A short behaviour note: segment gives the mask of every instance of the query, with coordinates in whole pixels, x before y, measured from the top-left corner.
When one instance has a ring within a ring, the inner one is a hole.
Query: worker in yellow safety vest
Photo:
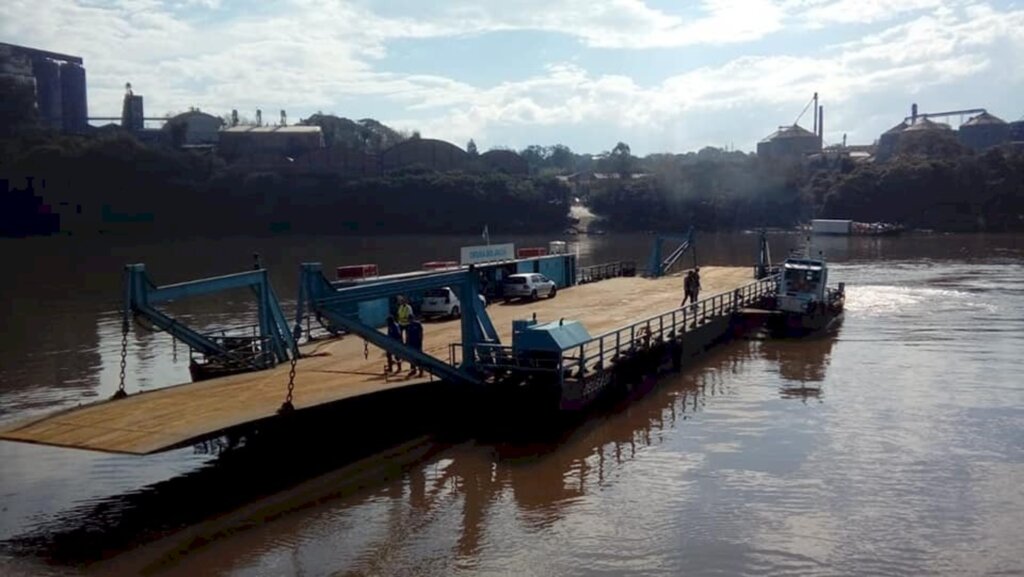
[[[405,297],[401,295],[397,297],[398,302],[397,317],[397,321],[404,335],[413,316],[413,309]]]

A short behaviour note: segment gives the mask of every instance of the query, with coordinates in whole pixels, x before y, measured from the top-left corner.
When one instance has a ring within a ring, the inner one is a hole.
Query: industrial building
[[[320,126],[233,126],[220,131],[218,149],[221,155],[230,159],[253,155],[271,155],[294,158],[318,149],[324,148],[324,139]]]
[[[1001,119],[986,112],[982,112],[961,125],[959,131],[959,138],[962,143],[976,151],[981,151],[991,147],[1000,145],[1009,141],[1009,125]]]
[[[515,151],[496,149],[485,152],[479,156],[479,160],[484,169],[511,175],[526,175],[529,171],[529,166],[526,160]]]
[[[469,154],[457,146],[445,141],[432,139],[414,138],[394,145],[381,153],[381,166],[383,173],[411,166],[420,166],[439,171],[461,170],[469,163]]]
[[[816,154],[822,152],[822,142],[824,115],[822,106],[818,105],[818,93],[814,93],[813,97],[796,121],[791,125],[783,126],[757,144],[757,156],[762,159],[778,161],[799,161],[812,154]],[[814,122],[813,132],[798,125],[800,118],[813,103],[812,114]]]
[[[798,160],[810,154],[821,152],[822,146],[822,141],[820,136],[794,123],[790,126],[783,126],[757,144],[757,154],[759,158],[774,159],[787,159]]]
[[[166,140],[178,146],[203,146],[218,145],[221,129],[225,123],[222,118],[195,109],[177,115],[167,120],[162,129],[166,136]]]
[[[954,133],[960,143],[976,152],[981,152],[989,148],[1013,142],[1024,141],[1024,122],[1008,123],[982,108],[968,109],[928,113],[919,112],[917,104],[911,104],[911,114],[898,124],[881,135],[878,141],[876,151],[876,159],[880,161],[887,160],[896,154],[905,139],[917,134],[940,133]],[[948,122],[939,122],[933,119],[942,119],[954,122],[958,117],[961,121],[958,129],[954,130]]]
[[[144,110],[144,103],[143,96],[134,94],[130,82],[126,86],[126,92],[123,100],[121,122],[121,128],[134,132],[142,131],[145,127]]]
[[[926,117],[920,117],[907,127],[903,134],[919,132],[950,132],[952,129],[949,124],[933,121]]]
[[[0,74],[33,87],[40,122],[45,126],[65,132],[84,132],[88,127],[87,119],[86,74],[81,57],[62,54],[4,43],[0,43]]]
[[[907,129],[908,125],[906,122],[901,122],[883,133],[880,137],[877,144],[875,154],[875,158],[881,160],[888,159],[896,153],[898,147],[900,135]]]

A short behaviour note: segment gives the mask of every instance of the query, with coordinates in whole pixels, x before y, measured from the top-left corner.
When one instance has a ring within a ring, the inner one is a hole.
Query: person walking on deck
[[[387,318],[387,331],[388,337],[400,343],[403,342],[402,330],[394,316],[389,315]],[[387,361],[387,372],[402,372],[402,361],[399,356],[386,351]],[[395,366],[397,363],[397,371]]]
[[[692,300],[695,304],[699,298],[699,294],[701,290],[700,271],[699,267],[695,267],[693,272],[692,291]]]
[[[406,328],[406,345],[418,352],[422,353],[423,349],[423,328],[421,323],[414,318],[410,317],[410,321]],[[410,377],[418,376],[423,377],[423,367],[410,360],[411,369],[408,375]]]
[[[400,330],[404,335],[413,316],[413,310],[405,296],[399,295],[397,298],[398,303],[397,314],[397,320]]]
[[[684,297],[680,303],[680,307],[685,306],[688,300],[692,297],[693,291],[693,275],[692,270],[686,273],[684,280]]]

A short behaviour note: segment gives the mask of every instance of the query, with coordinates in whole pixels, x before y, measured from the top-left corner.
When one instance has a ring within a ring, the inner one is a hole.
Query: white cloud
[[[819,28],[835,24],[862,24],[892,20],[905,13],[937,9],[951,3],[940,0],[903,0],[896,2],[888,0],[797,0],[788,5],[788,9],[795,19],[815,28]]]
[[[844,132],[869,143],[881,130],[898,121],[914,94],[977,80],[984,85],[1002,85],[1002,94],[1013,95],[1015,88],[1007,83],[1015,75],[1020,90],[1022,66],[1015,55],[1024,50],[1024,11],[998,12],[986,6],[973,6],[961,11],[921,17],[860,40],[831,47],[814,56],[773,56],[741,57],[721,65],[703,67],[668,78],[653,86],[640,86],[628,77],[590,74],[569,64],[551,67],[545,75],[460,95],[447,103],[451,111],[428,126],[459,141],[484,134],[501,133],[501,128],[513,125],[563,125],[567,127],[601,123],[619,131],[678,147],[695,148],[707,143],[698,139],[714,136],[717,143],[741,141],[746,149],[779,124],[791,122],[812,92],[821,92],[829,108],[826,138],[836,142]],[[858,121],[877,113],[861,105],[865,97],[887,95],[891,112],[868,127]],[[736,110],[772,111],[753,126],[736,123]],[[962,102],[959,106],[986,106],[993,95],[978,90],[972,102]]]
[[[703,0],[698,3],[698,15],[689,18],[650,8],[641,0],[612,0],[601,2],[586,0],[536,0],[498,1],[452,0],[443,4],[425,2],[402,7],[415,14],[386,20],[388,24],[379,29],[382,36],[411,38],[458,35],[475,35],[498,31],[517,30],[545,31],[577,37],[589,47],[636,49],[686,46],[700,44],[718,45],[756,40],[781,29],[783,12],[780,6],[769,0]],[[371,3],[362,4],[370,15]]]
[[[293,0],[285,13],[254,12],[228,17],[218,2],[133,0],[102,7],[68,0],[7,0],[0,38],[86,57],[92,114],[118,115],[125,81],[146,97],[147,116],[198,106],[214,112],[290,109],[292,119],[320,110],[349,114],[362,103],[373,102],[384,120],[460,143],[473,136],[482,146],[526,144],[523,127],[534,127],[541,133],[562,130],[568,143],[577,130],[607,134],[607,141],[628,140],[637,151],[669,148],[679,150],[733,141],[747,148],[778,125],[792,120],[812,91],[820,91],[828,105],[829,127],[867,140],[895,121],[911,96],[976,80],[990,90],[977,89],[969,105],[977,106],[1002,93],[1008,102],[1023,87],[1024,67],[1016,56],[1024,50],[1024,9],[997,10],[986,4],[956,2],[933,10],[931,0],[907,0],[888,13],[872,0],[857,2],[858,12],[844,0],[790,0],[780,3],[707,0],[689,17],[653,9],[638,0],[618,0],[598,5],[580,0],[524,0],[516,3],[455,0],[438,9],[433,3]],[[543,30],[571,35],[599,49],[709,45],[760,38],[790,21],[800,26],[883,20],[903,13],[901,22],[853,41],[792,54],[746,55],[642,84],[630,76],[593,72],[571,63],[555,63],[536,76],[482,87],[436,75],[382,72],[378,64],[393,39],[472,36],[498,30]],[[884,96],[894,109],[889,117],[871,108]],[[578,143],[574,145],[596,151],[608,143]]]

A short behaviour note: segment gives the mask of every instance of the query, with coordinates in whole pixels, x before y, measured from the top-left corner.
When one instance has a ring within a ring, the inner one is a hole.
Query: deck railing
[[[556,372],[560,380],[566,377],[577,378],[608,365],[624,355],[660,342],[664,342],[712,321],[735,313],[745,307],[751,306],[776,293],[778,278],[773,275],[727,292],[719,293],[685,306],[661,313],[594,337],[573,347],[547,357],[525,357],[516,355],[512,347],[507,345],[480,344],[474,347],[475,360],[478,366],[494,371],[511,370]],[[454,366],[461,361],[461,344],[450,345],[450,361]]]
[[[587,266],[579,268],[577,272],[577,284],[585,284],[611,278],[636,275],[636,263],[633,261],[618,261]]]

